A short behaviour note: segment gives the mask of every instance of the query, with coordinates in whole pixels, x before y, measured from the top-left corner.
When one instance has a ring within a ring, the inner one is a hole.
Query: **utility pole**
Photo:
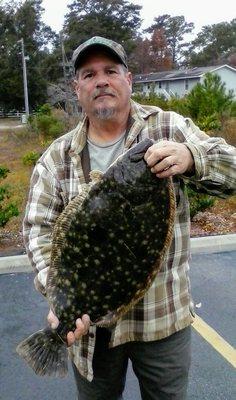
[[[68,82],[66,70],[66,63],[68,63],[68,59],[67,61],[64,45],[63,38],[63,34],[61,31],[60,36],[61,42],[62,60],[63,72],[65,88],[65,110],[68,114],[69,112],[69,104],[68,87]]]
[[[29,114],[29,109],[28,94],[27,77],[26,63],[26,59],[28,59],[28,57],[25,57],[24,52],[24,40],[23,38],[18,41],[21,43],[22,62],[23,72],[24,94],[24,96],[25,108],[26,118],[28,118]]]

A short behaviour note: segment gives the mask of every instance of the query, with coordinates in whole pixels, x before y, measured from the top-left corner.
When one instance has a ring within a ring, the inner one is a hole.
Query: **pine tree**
[[[89,38],[96,35],[106,37],[116,41],[122,44],[127,52],[130,53],[135,47],[135,39],[137,36],[141,24],[140,13],[141,6],[135,5],[125,0],[76,0],[68,6],[69,12],[65,17],[65,22],[63,30],[65,37],[65,46],[69,59],[73,50],[80,44]]]

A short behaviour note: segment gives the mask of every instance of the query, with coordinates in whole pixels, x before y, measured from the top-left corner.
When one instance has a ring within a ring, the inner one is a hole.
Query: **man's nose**
[[[96,87],[99,88],[105,87],[109,86],[109,84],[108,80],[106,76],[102,74],[103,75],[98,76],[97,78]]]

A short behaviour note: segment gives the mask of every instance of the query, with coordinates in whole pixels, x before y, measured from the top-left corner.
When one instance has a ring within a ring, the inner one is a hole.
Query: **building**
[[[172,96],[183,97],[198,83],[202,83],[206,73],[213,73],[219,75],[222,81],[226,86],[226,90],[233,90],[236,99],[236,69],[228,65],[222,65],[220,66],[197,67],[186,70],[173,70],[139,75],[135,75],[133,81],[133,89],[134,93],[139,92],[147,96],[151,90],[158,95],[164,95],[164,97],[168,99]]]

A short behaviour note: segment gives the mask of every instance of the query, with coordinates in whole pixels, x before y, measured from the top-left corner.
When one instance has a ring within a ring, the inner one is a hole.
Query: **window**
[[[185,81],[185,90],[188,90],[189,88],[189,81],[187,78]]]
[[[162,82],[158,82],[158,86],[160,90],[162,87]]]

